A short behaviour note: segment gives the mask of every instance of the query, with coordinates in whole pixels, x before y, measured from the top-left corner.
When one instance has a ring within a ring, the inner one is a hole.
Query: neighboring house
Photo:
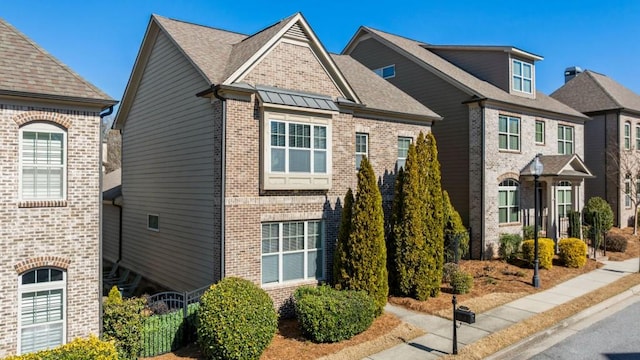
[[[552,97],[580,111],[592,119],[585,124],[585,162],[597,178],[587,180],[586,187],[587,199],[596,196],[604,198],[611,206],[614,212],[615,225],[620,227],[633,226],[634,214],[634,207],[630,197],[626,193],[638,195],[640,184],[637,167],[640,160],[632,160],[630,165],[626,157],[638,157],[637,153],[640,149],[640,96],[609,77],[589,70],[583,72],[578,68],[574,67],[566,69],[569,74],[565,75],[565,84],[553,93]],[[625,174],[635,168],[634,174]]]
[[[544,171],[541,177],[542,228],[550,238],[564,236],[567,211],[582,209],[584,198],[584,179],[592,176],[581,159],[584,155],[583,130],[586,116],[536,90],[535,63],[543,58],[511,46],[435,46],[362,26],[355,34],[343,51],[445,118],[432,128],[437,140],[442,173],[443,188],[449,192],[453,204],[471,230],[471,251],[474,258],[491,257],[498,248],[500,233],[521,233],[524,225],[533,225],[534,212],[533,179],[529,172],[529,165],[537,154],[541,154]]]
[[[103,259],[112,264],[120,262],[121,256],[120,252],[122,235],[121,230],[122,214],[121,169],[118,169],[103,175],[102,188],[103,192],[102,211],[102,255]]]
[[[2,257],[0,268],[0,357],[56,346],[75,338],[99,333],[100,329],[100,146],[100,112],[117,102],[79,76],[5,21],[0,19],[0,250]]]
[[[426,132],[440,116],[374,74],[349,56],[329,55],[301,14],[295,14],[250,36],[152,15],[115,122],[115,128],[122,131],[122,174],[123,234],[120,264],[169,289],[183,291],[205,286],[224,277],[237,276],[251,280],[269,292],[278,306],[282,305],[296,286],[316,283],[329,278],[343,198],[348,188],[356,186],[358,161],[365,155],[370,158],[387,202],[391,199],[396,163],[404,161],[407,146],[421,131]]]

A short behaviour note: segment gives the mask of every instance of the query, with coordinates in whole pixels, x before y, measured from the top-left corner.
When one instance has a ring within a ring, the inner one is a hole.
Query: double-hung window
[[[23,126],[20,130],[20,165],[21,169],[20,196],[22,200],[63,200],[66,196],[66,131],[54,125],[45,123],[33,123]]]
[[[515,223],[520,221],[519,196],[519,184],[516,180],[508,179],[501,182],[498,188],[499,202],[498,206],[499,216],[499,224]]]
[[[412,138],[410,137],[398,137],[398,146],[397,165],[397,169],[403,168],[405,166],[409,148],[412,142]]]
[[[574,150],[574,131],[573,127],[569,126],[562,125],[558,125],[558,154],[573,154]]]
[[[571,182],[567,181],[559,181],[557,188],[557,210],[559,218],[564,218],[568,217],[568,213],[572,208],[572,186]]]
[[[535,143],[538,144],[544,144],[545,142],[545,122],[543,121],[537,120],[535,123]]]
[[[363,157],[368,156],[368,134],[364,133],[356,133],[355,151],[356,159],[356,169],[360,169],[360,164]]]
[[[533,68],[532,64],[527,63],[519,60],[513,59],[512,62],[512,81],[514,90],[530,94],[532,93],[533,84],[532,80],[533,78],[532,73]]]
[[[636,125],[635,129],[636,135],[635,143],[636,149],[634,150],[640,150],[640,125]]]
[[[324,255],[323,251],[325,241],[322,221],[301,221],[270,223],[262,223],[262,284],[281,283],[290,281],[319,280],[324,279]]]
[[[331,182],[331,149],[330,118],[283,114],[267,113],[265,117],[263,168],[262,186],[266,190],[310,190],[329,189]]]
[[[631,148],[631,124],[628,122],[627,121],[624,125],[624,149],[626,150],[630,150]]]
[[[628,174],[625,177],[624,183],[625,203],[625,208],[631,208],[632,204],[631,191],[631,176],[632,175]]]
[[[520,118],[510,116],[500,115],[499,118],[499,127],[498,131],[499,141],[499,150],[520,151]]]
[[[18,353],[22,354],[58,346],[66,342],[66,321],[65,317],[66,289],[66,273],[62,270],[54,268],[39,268],[27,272],[19,276],[18,288],[19,296],[19,319],[18,324],[19,332]]]

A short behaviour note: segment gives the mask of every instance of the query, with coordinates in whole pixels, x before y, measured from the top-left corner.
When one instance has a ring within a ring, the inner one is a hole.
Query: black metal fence
[[[162,292],[149,296],[147,300],[147,305],[152,314],[145,318],[142,339],[143,344],[140,356],[145,357],[155,356],[176,350],[195,340],[196,328],[195,322],[200,298],[209,287],[208,286],[187,292]]]

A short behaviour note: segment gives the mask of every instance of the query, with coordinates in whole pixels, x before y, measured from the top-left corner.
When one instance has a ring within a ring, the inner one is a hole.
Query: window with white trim
[[[309,116],[279,113],[265,113],[263,152],[263,168],[262,185],[264,190],[309,190],[330,189],[331,183],[331,117],[320,114],[316,116]]]
[[[58,126],[47,123],[36,122],[28,124],[20,128],[20,199],[25,200],[62,200],[66,198],[66,131]]]
[[[568,212],[572,210],[572,186],[571,182],[567,181],[559,181],[557,188],[557,209],[559,218],[564,218],[568,217]]]
[[[368,156],[368,134],[364,133],[356,133],[355,151],[356,161],[356,169],[360,169],[360,164],[363,157]]]
[[[499,202],[498,206],[499,214],[499,224],[516,223],[520,221],[519,196],[519,183],[513,179],[506,179],[500,183],[498,188]]]
[[[384,79],[392,78],[395,77],[395,65],[393,64],[394,65],[389,65],[384,67],[378,68],[373,70],[376,74]]]
[[[631,208],[632,204],[631,191],[631,177],[628,173],[625,177],[624,184],[625,204],[625,208]]]
[[[515,117],[511,116],[501,115],[499,117],[499,127],[498,131],[499,141],[499,150],[520,151],[520,118]]]
[[[635,139],[636,146],[636,150],[640,150],[640,125],[636,125],[635,129],[636,135],[636,141]]]
[[[630,150],[631,146],[631,125],[629,122],[625,122],[624,127],[624,149],[626,150]]]
[[[157,231],[159,231],[159,215],[153,214],[148,214],[147,217],[147,226],[148,230]]]
[[[262,267],[262,284],[282,283],[291,281],[314,280],[324,280],[324,228],[322,220],[315,221],[302,221],[267,223],[262,223]]]
[[[573,127],[569,126],[562,125],[558,125],[558,153],[567,155],[568,154],[573,154],[574,150],[574,131]]]
[[[19,276],[18,289],[19,295],[18,330],[18,353],[23,354],[54,347],[66,343],[66,275],[65,271],[54,268],[39,268],[27,272]]]
[[[535,125],[535,143],[538,144],[544,144],[545,142],[545,122],[540,120],[536,120]]]
[[[530,94],[532,93],[533,85],[533,65],[516,59],[512,59],[512,84],[514,90]]]
[[[398,137],[398,146],[397,165],[397,169],[403,168],[405,166],[409,148],[413,140],[411,137],[404,137],[400,136],[402,137]]]

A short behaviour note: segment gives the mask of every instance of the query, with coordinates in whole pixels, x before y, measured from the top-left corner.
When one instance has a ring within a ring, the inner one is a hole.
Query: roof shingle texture
[[[640,96],[609,77],[592,71],[587,70],[573,78],[553,93],[550,95],[554,98],[584,113],[617,109],[625,109],[640,112]]]
[[[460,84],[467,92],[480,98],[487,98],[505,103],[567,115],[576,117],[585,118],[583,114],[568,106],[536,90],[536,98],[534,99],[513,95],[486,81],[481,80],[460,68],[447,61],[433,52],[425,48],[428,44],[385,32],[367,27],[362,28],[371,33],[376,37],[399,48],[414,57],[416,61],[421,61],[443,75]]]
[[[114,102],[109,96],[74,72],[4,20],[0,18],[0,90],[15,92],[99,100]]]

